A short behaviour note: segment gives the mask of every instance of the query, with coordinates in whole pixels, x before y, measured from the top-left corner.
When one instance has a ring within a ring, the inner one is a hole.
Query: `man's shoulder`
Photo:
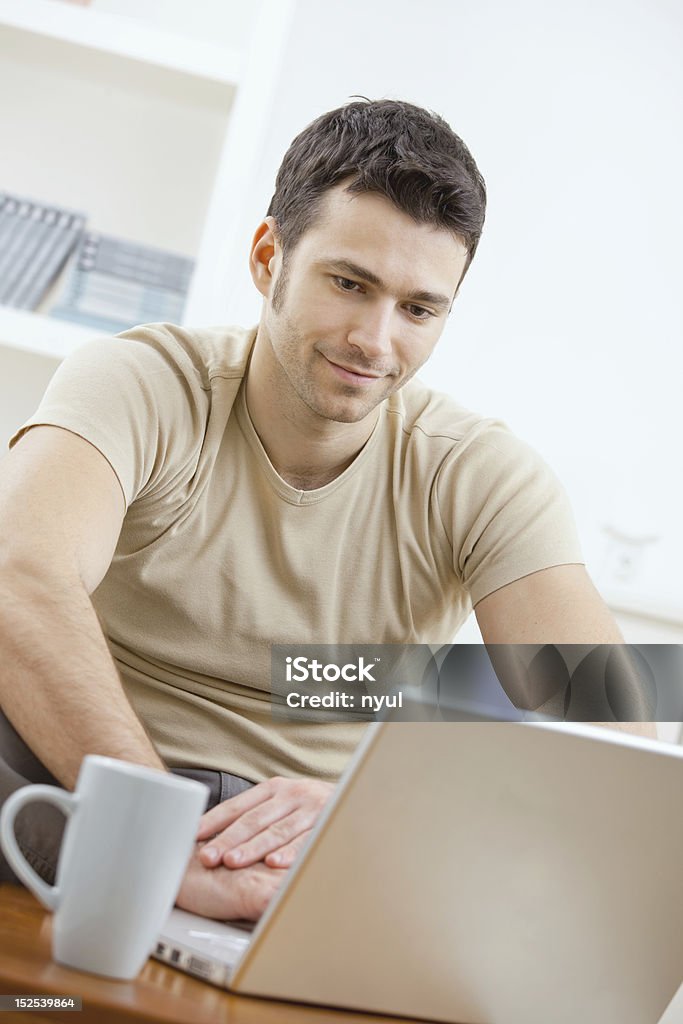
[[[462,405],[451,396],[428,386],[417,378],[413,378],[402,389],[390,397],[386,410],[398,423],[404,436],[430,439],[439,447],[450,448],[475,441],[493,442],[502,435],[512,435],[508,427],[499,420],[479,414]]]
[[[214,378],[244,378],[257,329],[232,326],[188,327],[170,323],[149,323],[134,327],[115,336],[117,341],[127,343],[131,353],[142,361],[148,358],[156,358],[184,374],[198,376],[202,387],[209,389]]]
[[[391,445],[412,452],[409,462],[423,478],[439,476],[450,479],[455,474],[462,483],[468,477],[481,481],[498,479],[501,474],[548,472],[544,461],[536,449],[516,433],[501,419],[474,412],[449,395],[432,388],[415,378],[391,397],[387,404],[387,418],[393,425]]]

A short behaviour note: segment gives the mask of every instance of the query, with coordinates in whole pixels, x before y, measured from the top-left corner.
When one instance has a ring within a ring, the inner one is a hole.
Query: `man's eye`
[[[434,315],[431,310],[415,305],[411,305],[407,307],[409,312],[415,319],[426,320]]]
[[[342,277],[334,277],[335,282],[340,289],[344,291],[354,291],[359,287],[357,283],[349,279]]]

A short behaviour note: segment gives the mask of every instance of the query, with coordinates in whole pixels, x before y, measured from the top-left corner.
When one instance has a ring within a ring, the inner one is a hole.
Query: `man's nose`
[[[367,307],[361,312],[348,334],[348,340],[349,344],[359,349],[368,359],[379,358],[389,355],[392,351],[393,307],[379,304],[373,308]]]

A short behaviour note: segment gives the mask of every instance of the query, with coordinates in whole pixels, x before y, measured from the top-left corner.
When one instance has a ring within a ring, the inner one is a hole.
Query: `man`
[[[467,148],[441,119],[406,103],[357,101],[319,118],[295,139],[282,164],[268,215],[257,229],[250,254],[251,274],[264,302],[258,330],[190,329],[154,324],[87,345],[62,365],[36,414],[14,437],[0,473],[0,628],[1,698],[5,716],[3,794],[44,772],[71,788],[84,754],[94,752],[207,778],[213,786],[212,802],[178,900],[180,906],[216,917],[258,917],[300,847],[360,736],[361,725],[277,722],[268,714],[271,643],[449,643],[473,604],[486,642],[619,643],[620,633],[584,570],[565,496],[541,459],[500,424],[476,416],[410,380],[434,349],[478,244],[485,213],[485,185]],[[52,828],[43,817],[25,830],[24,846],[47,872]]]

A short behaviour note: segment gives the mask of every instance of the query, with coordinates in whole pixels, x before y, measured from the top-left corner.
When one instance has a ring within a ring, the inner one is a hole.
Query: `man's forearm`
[[[47,578],[37,567],[4,565],[0,585],[0,703],[9,720],[35,754],[66,787],[73,788],[83,755],[97,753],[163,769],[164,765],[126,697],[115,666],[87,592],[79,579]]]

